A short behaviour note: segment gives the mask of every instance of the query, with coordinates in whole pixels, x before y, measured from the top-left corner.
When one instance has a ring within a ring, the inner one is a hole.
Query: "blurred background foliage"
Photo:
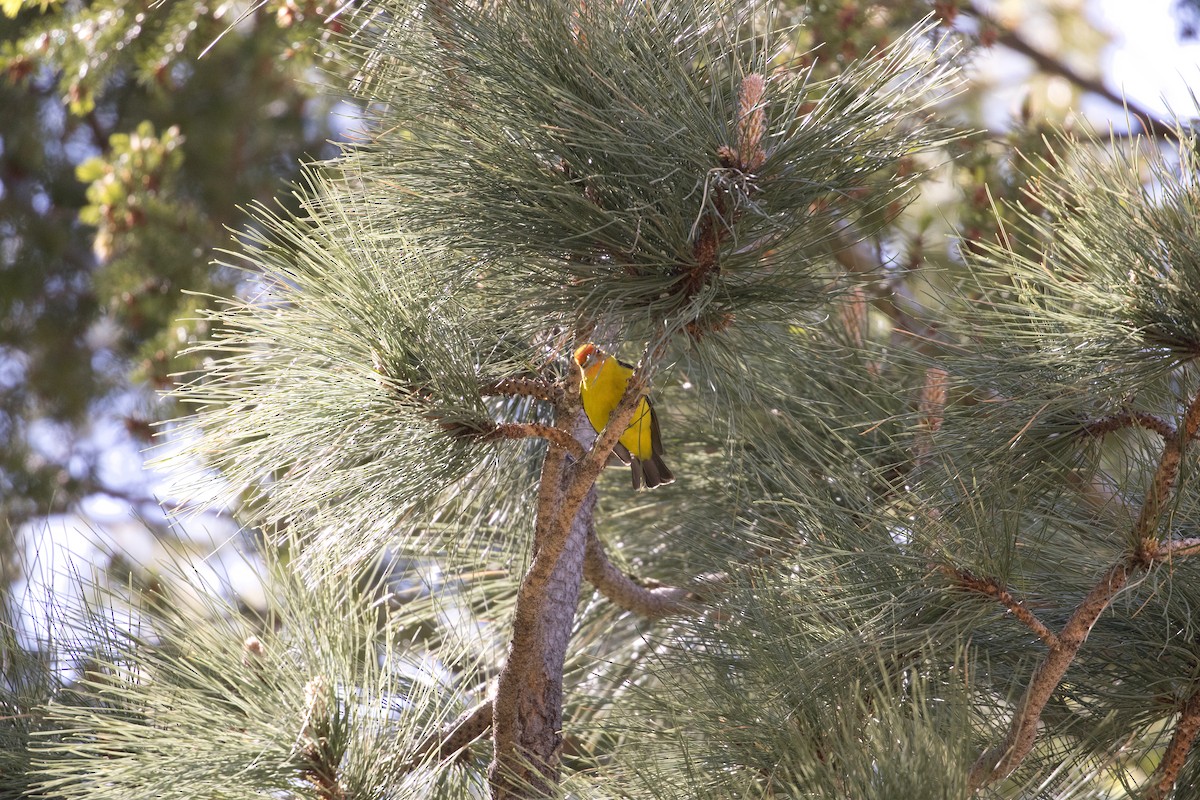
[[[0,513],[5,566],[12,566],[9,536],[22,522],[74,509],[82,499],[99,493],[143,505],[152,498],[137,471],[139,450],[151,442],[152,424],[171,413],[157,392],[172,385],[171,374],[191,365],[174,357],[197,337],[195,308],[206,301],[183,292],[224,295],[236,292],[238,277],[213,265],[213,254],[245,220],[238,206],[275,197],[298,173],[300,162],[329,156],[353,106],[341,100],[346,80],[324,72],[328,37],[339,30],[336,5],[271,1],[253,6],[224,2],[9,2],[0,16],[0,306]]]

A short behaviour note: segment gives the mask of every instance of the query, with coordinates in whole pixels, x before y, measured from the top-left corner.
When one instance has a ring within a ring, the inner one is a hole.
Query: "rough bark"
[[[668,586],[647,587],[638,584],[609,561],[603,546],[592,528],[587,539],[584,576],[603,595],[619,607],[647,619],[656,619],[670,615],[694,613],[697,607],[695,603],[696,597],[686,589]]]
[[[596,482],[621,434],[627,428],[646,386],[639,367],[627,382],[625,394],[612,413],[604,431],[598,434],[582,459],[570,461],[565,449],[552,443],[545,460],[540,482],[532,561],[518,591],[511,638],[505,664],[498,681],[493,712],[494,754],[489,773],[492,800],[515,800],[555,795],[558,782],[562,741],[563,668],[582,582],[587,538],[596,505]],[[571,373],[556,412],[558,430],[569,431],[579,442],[586,442],[594,434],[579,402],[578,372]]]
[[[562,733],[563,670],[582,580],[587,528],[595,507],[596,491],[591,489],[561,542],[546,542],[540,548],[520,589],[506,665],[500,676],[493,719],[496,753],[489,774],[494,800],[549,796],[558,784]]]

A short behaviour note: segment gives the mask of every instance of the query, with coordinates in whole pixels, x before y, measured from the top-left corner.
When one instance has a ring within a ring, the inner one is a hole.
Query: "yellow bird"
[[[583,407],[591,425],[598,433],[604,429],[624,393],[634,368],[599,349],[592,342],[581,346],[574,352],[574,359],[581,371],[581,398]],[[644,486],[648,489],[673,482],[676,478],[662,460],[663,446],[655,409],[643,395],[639,400],[632,420],[614,448],[614,453],[623,463],[630,464],[632,469],[632,483],[635,490]]]

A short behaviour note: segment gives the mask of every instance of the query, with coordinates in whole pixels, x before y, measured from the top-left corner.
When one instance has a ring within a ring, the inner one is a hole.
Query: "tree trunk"
[[[507,661],[499,679],[493,716],[495,752],[489,775],[493,800],[551,796],[558,784],[562,731],[563,668],[581,587],[587,530],[596,505],[596,490],[592,486],[569,526],[557,526],[539,521],[534,558],[519,591]],[[559,494],[573,472],[569,467],[558,476]],[[557,512],[561,505],[557,502],[549,505]]]

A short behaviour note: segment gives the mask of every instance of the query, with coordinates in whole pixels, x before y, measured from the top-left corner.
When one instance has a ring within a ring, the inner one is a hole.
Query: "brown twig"
[[[435,733],[428,736],[415,747],[407,765],[409,769],[416,767],[430,754],[436,751],[438,760],[444,760],[452,757],[485,734],[492,724],[492,699],[489,698],[468,709],[452,722]]]
[[[584,566],[584,578],[617,606],[647,619],[658,619],[666,616],[691,613],[697,610],[694,601],[699,599],[688,590],[676,587],[646,587],[638,584],[611,563],[603,546],[593,527],[589,527]]]
[[[1185,412],[1182,428],[1179,434],[1165,440],[1163,454],[1148,491],[1134,529],[1139,556],[1149,559],[1158,548],[1157,534],[1162,511],[1165,507],[1177,476],[1185,447],[1195,436],[1200,426],[1200,393],[1196,394]]]
[[[641,388],[644,384],[640,377],[641,370],[637,369],[630,378],[624,395],[610,416],[608,424],[595,441],[585,457],[571,466],[567,471],[567,478],[558,512],[557,528],[565,527],[567,521],[575,517],[605,466],[617,442],[631,421],[642,393]]]
[[[1056,689],[1096,621],[1141,563],[1136,558],[1128,558],[1110,567],[1076,609],[1041,664],[1034,670],[1025,693],[1018,705],[1008,732],[1003,741],[980,755],[970,770],[969,783],[972,790],[1009,775],[1030,752],[1035,739],[1042,711]]]
[[[1200,688],[1191,694],[1181,706],[1173,735],[1155,771],[1156,778],[1145,795],[1146,800],[1162,800],[1170,794],[1174,787],[1180,771],[1184,765],[1200,729]]]
[[[587,452],[577,439],[563,429],[553,426],[537,423],[498,423],[489,430],[477,434],[477,438],[482,441],[500,439],[515,439],[536,437],[546,439],[577,458],[583,458]]]
[[[1160,544],[1155,550],[1154,557],[1156,561],[1165,561],[1174,558],[1191,556],[1200,554],[1200,538],[1192,537]]]
[[[1009,775],[1031,751],[1043,709],[1059,685],[1090,631],[1112,600],[1127,584],[1131,576],[1150,567],[1155,562],[1171,555],[1189,554],[1200,547],[1200,542],[1179,547],[1159,544],[1158,533],[1162,512],[1174,487],[1184,450],[1200,428],[1200,393],[1196,394],[1185,411],[1181,429],[1177,435],[1165,440],[1161,457],[1133,530],[1134,550],[1109,568],[1075,610],[1040,665],[1034,670],[1003,741],[982,753],[971,767],[968,783],[975,789]]]
[[[1124,411],[1086,423],[1084,433],[1094,436],[1103,436],[1116,430],[1129,427],[1140,427],[1158,434],[1164,441],[1173,439],[1178,435],[1174,427],[1166,420],[1150,413],[1137,411]]]
[[[960,588],[994,598],[1036,635],[1051,649],[1060,645],[1059,638],[1033,614],[1023,602],[1014,598],[995,578],[979,578],[965,568],[955,568],[947,565],[942,567],[942,571],[953,579]]]
[[[564,387],[559,383],[533,378],[502,378],[484,385],[479,389],[482,396],[526,396],[552,403],[561,402],[564,396]]]
[[[1068,482],[1081,496],[1087,504],[1095,510],[1112,516],[1113,520],[1132,521],[1133,513],[1113,480],[1103,470],[1096,468],[1089,477],[1072,472],[1068,476]],[[1126,410],[1088,422],[1081,429],[1084,435],[1100,438],[1121,429],[1136,427],[1155,433],[1165,442],[1170,441],[1177,437],[1177,431],[1170,422],[1158,416],[1146,412]]]

